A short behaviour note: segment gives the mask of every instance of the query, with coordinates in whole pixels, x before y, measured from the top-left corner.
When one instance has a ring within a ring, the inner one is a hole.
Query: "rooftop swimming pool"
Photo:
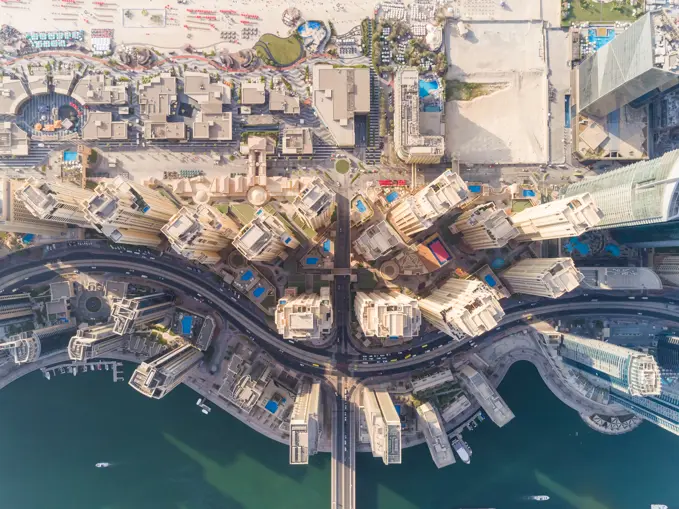
[[[362,213],[366,212],[367,209],[363,202],[359,199],[356,203],[356,207],[360,213]]]
[[[254,297],[259,298],[266,290],[265,288],[260,286],[260,287],[255,288],[253,292]]]
[[[73,161],[77,160],[77,152],[73,151],[64,151],[63,156],[63,160],[67,162]]]
[[[600,27],[596,28],[590,28],[588,31],[588,41],[594,45],[594,50],[597,51],[604,46],[610,42],[615,36],[615,31],[613,28]]]
[[[397,199],[399,195],[398,194],[396,191],[393,191],[386,195],[386,199],[388,203],[391,203]]]
[[[436,81],[431,81],[419,79],[419,97],[422,98],[426,97],[438,91],[439,87],[439,83]]]

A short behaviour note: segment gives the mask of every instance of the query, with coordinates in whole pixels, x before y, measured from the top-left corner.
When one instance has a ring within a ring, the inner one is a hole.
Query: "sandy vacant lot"
[[[545,163],[548,157],[547,110],[547,84],[543,25],[535,22],[513,23],[472,22],[467,24],[471,32],[464,38],[460,37],[455,26],[449,26],[446,39],[449,49],[449,70],[446,79],[474,83],[507,83],[506,87],[489,95],[480,97],[470,101],[451,101],[446,104],[446,142],[448,152],[466,163]]]
[[[490,76],[507,72],[544,70],[545,66],[543,33],[541,23],[475,23],[467,23],[470,31],[465,38],[459,37],[456,27],[449,25],[446,37],[450,67],[447,78],[452,79],[460,79],[466,76]]]
[[[559,7],[559,0],[505,0],[504,8],[499,0],[452,0],[448,5],[452,8],[457,17],[464,20],[491,20],[514,21],[539,20],[541,15],[541,3],[552,3]]]
[[[471,101],[451,101],[446,104],[446,142],[448,152],[465,163],[547,163],[547,153],[546,80],[543,74],[524,74],[514,73],[507,87],[490,95],[477,98]]]

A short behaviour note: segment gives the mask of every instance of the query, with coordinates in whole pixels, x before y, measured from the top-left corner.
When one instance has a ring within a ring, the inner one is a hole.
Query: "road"
[[[337,393],[334,399],[332,430],[332,438],[331,505],[331,509],[353,509],[355,505],[355,474],[356,428],[357,420],[352,396],[353,390],[348,387],[345,378],[341,376],[337,378]]]

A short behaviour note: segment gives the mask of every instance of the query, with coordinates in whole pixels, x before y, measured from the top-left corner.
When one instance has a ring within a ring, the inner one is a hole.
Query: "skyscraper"
[[[468,337],[474,337],[494,328],[504,315],[503,311],[499,303],[485,284],[477,280],[466,280],[456,279],[453,275],[427,297],[420,300],[420,309],[423,316],[440,330],[458,341]]]
[[[447,170],[425,187],[413,195],[407,197],[388,214],[388,221],[401,235],[407,241],[420,232],[432,226],[437,219],[459,206],[468,199],[469,193],[466,185],[459,175],[451,170]]]
[[[679,67],[677,63],[677,43],[676,15],[666,10],[657,10],[647,13],[585,60],[576,69],[576,85],[578,110],[597,117],[603,117],[636,99],[657,89],[663,89],[677,82]]]
[[[593,229],[603,229],[624,227],[665,222],[679,217],[679,191],[677,187],[679,180],[679,150],[674,150],[654,159],[636,163],[606,172],[596,177],[586,179],[568,186],[565,192],[565,197],[575,197],[588,192],[604,217]]]
[[[663,428],[679,436],[679,393],[677,389],[671,390],[663,386],[661,394],[656,396],[634,396],[624,392],[616,390],[613,387],[610,391],[610,400],[627,408],[640,417]]]
[[[519,231],[517,241],[534,241],[578,236],[600,223],[604,215],[590,195],[586,192],[578,195],[546,203],[525,209],[511,217],[511,222]]]
[[[329,225],[335,208],[335,201],[336,195],[325,183],[320,177],[316,177],[307,185],[293,201],[293,205],[304,220],[311,228],[318,230]]]
[[[483,373],[478,371],[469,365],[463,365],[459,372],[459,379],[462,387],[476,399],[483,409],[495,424],[501,427],[505,425],[514,418],[514,415],[497,391],[492,387]]]
[[[70,183],[48,182],[31,178],[20,187],[15,193],[16,198],[23,203],[26,209],[39,219],[76,225],[82,227],[91,228],[82,211],[80,204],[82,200],[87,199],[92,195],[91,191],[82,189]]]
[[[400,236],[396,232],[387,221],[381,221],[370,226],[354,241],[353,248],[356,253],[368,261],[374,261],[388,254],[393,250],[404,246]]]
[[[239,226],[234,220],[217,212],[210,206],[202,204],[195,208],[184,207],[170,218],[169,222],[162,227],[161,231],[168,239],[174,251],[188,259],[210,265],[214,264],[220,261],[219,251],[228,246],[230,240],[238,234]]]
[[[68,337],[71,334],[76,330],[77,324],[73,319],[66,322],[41,328],[28,332],[23,332],[9,337],[7,342],[0,344],[0,351],[8,349],[16,364],[22,364],[32,362],[38,359],[45,347],[49,350],[54,350],[54,346],[49,343],[60,343],[64,336]]]
[[[519,231],[513,224],[505,210],[497,208],[493,202],[488,202],[466,211],[461,214],[450,228],[452,232],[461,232],[465,243],[475,250],[482,249],[491,249],[504,247],[509,241],[519,235]]]
[[[68,349],[69,357],[71,360],[83,362],[99,357],[108,352],[121,347],[127,341],[127,337],[114,332],[114,323],[108,323],[82,329],[78,329],[69,342]]]
[[[524,259],[518,262],[500,274],[501,278],[509,286],[513,293],[521,293],[552,298],[558,298],[578,287],[583,276],[575,267],[571,258],[540,258],[536,259]]]
[[[317,453],[318,442],[321,429],[320,422],[320,394],[321,386],[320,382],[304,379],[299,385],[290,420],[290,464],[308,464],[308,457]]]
[[[188,373],[202,361],[203,353],[192,345],[186,344],[165,353],[150,362],[143,362],[134,372],[129,381],[129,385],[142,394],[155,399],[159,399],[163,397],[186,379]]]
[[[373,336],[391,341],[402,339],[408,340],[419,334],[422,321],[421,314],[417,300],[400,293],[383,291],[364,292],[358,291],[355,297],[354,308],[357,320],[364,334],[369,337]]]
[[[81,204],[86,218],[94,228],[115,242],[153,247],[159,245],[161,241],[159,234],[161,229],[177,211],[177,206],[169,199],[154,190],[127,180],[119,176],[110,181],[101,183],[96,187],[93,195],[87,199],[82,200]]]
[[[275,319],[278,332],[286,339],[305,340],[318,340],[324,335],[329,333],[333,324],[333,310],[329,287],[320,287],[320,294],[303,293],[298,295],[294,292],[288,292],[280,299],[276,308]]]
[[[559,353],[564,363],[610,382],[615,389],[635,396],[659,395],[661,390],[659,368],[654,358],[650,355],[626,348],[601,341],[568,334],[564,334],[559,348]]]
[[[277,217],[264,209],[259,208],[251,222],[244,226],[233,240],[233,246],[249,261],[272,262],[282,254],[286,248],[294,249],[299,246],[299,242],[294,238]]]
[[[17,191],[24,185],[24,181],[6,178],[0,178],[0,231],[14,233],[30,233],[38,235],[61,236],[65,236],[68,231],[68,225],[64,223],[60,222],[39,219],[27,208],[23,201],[17,198]]]
[[[662,372],[672,375],[679,375],[679,337],[673,336],[659,336],[657,345],[656,354],[657,361]]]
[[[374,457],[381,457],[385,464],[401,464],[401,425],[400,418],[387,391],[380,389],[375,390],[365,387],[363,391],[363,408],[370,438],[371,449]]]
[[[138,297],[121,299],[113,304],[111,314],[114,321],[113,331],[117,334],[121,335],[130,333],[147,324],[162,322],[174,309],[174,296],[167,293],[156,293]]]

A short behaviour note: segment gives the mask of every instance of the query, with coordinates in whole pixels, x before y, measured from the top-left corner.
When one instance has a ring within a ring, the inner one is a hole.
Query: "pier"
[[[123,362],[112,360],[94,360],[89,362],[62,362],[40,368],[40,370],[48,381],[53,376],[60,374],[72,374],[73,376],[90,371],[112,371],[113,382],[124,381],[124,377],[122,370]]]

